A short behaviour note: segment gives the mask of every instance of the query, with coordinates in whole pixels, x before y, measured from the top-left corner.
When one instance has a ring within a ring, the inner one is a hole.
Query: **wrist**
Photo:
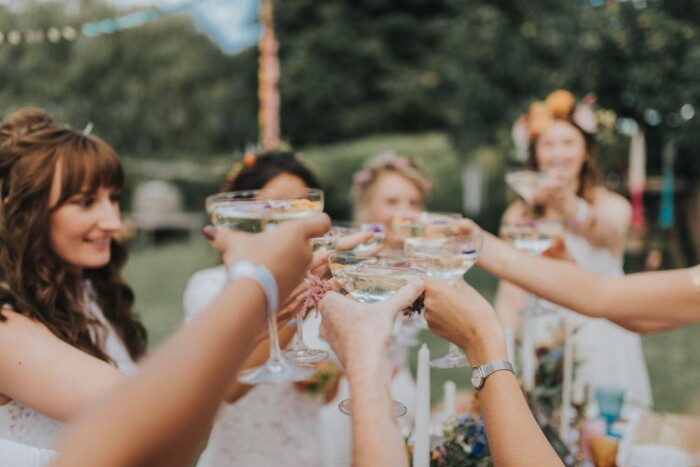
[[[232,282],[241,279],[248,279],[255,282],[262,290],[265,296],[267,309],[268,313],[275,314],[279,306],[279,295],[278,286],[275,278],[267,267],[245,260],[234,263],[226,269],[227,281]]]
[[[467,342],[462,346],[472,366],[482,365],[494,360],[507,360],[508,356],[502,331],[499,326],[498,328],[479,333],[474,338]]]

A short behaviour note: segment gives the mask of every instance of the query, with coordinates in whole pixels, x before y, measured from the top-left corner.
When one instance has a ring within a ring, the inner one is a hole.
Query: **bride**
[[[631,215],[630,203],[621,196],[608,190],[599,183],[599,174],[596,164],[596,148],[595,135],[600,125],[590,105],[576,102],[574,96],[567,91],[560,90],[551,94],[544,103],[533,104],[528,112],[517,121],[513,133],[518,145],[529,152],[527,164],[530,169],[550,174],[550,179],[540,185],[533,195],[535,214],[545,218],[562,219],[565,224],[566,259],[573,260],[583,268],[603,275],[618,276],[623,274],[623,253]],[[495,308],[504,327],[520,331],[521,341],[534,343],[547,333],[546,329],[563,316],[568,316],[579,330],[576,335],[577,368],[575,377],[578,387],[619,386],[626,390],[626,398],[644,406],[651,406],[652,394],[639,336],[606,320],[587,318],[564,309],[555,312],[521,316],[520,312],[525,306],[527,293],[510,283],[501,280],[496,298]],[[503,216],[503,222],[519,222],[530,216],[530,208],[520,199],[510,205]],[[549,310],[553,305],[544,304]]]

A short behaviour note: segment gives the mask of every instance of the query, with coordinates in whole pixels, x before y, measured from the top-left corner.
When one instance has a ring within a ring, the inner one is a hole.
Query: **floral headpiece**
[[[602,128],[613,128],[616,118],[614,111],[600,109],[595,111],[594,106],[596,99],[594,94],[587,94],[578,104],[572,93],[566,90],[558,90],[553,92],[543,101],[537,101],[531,104],[529,110],[517,119],[512,129],[512,137],[520,153],[526,155],[532,142],[544,132],[557,120],[567,120],[572,122],[587,134],[594,135]]]
[[[239,160],[233,163],[229,172],[226,178],[227,183],[230,184],[235,180],[242,170],[246,169],[250,170],[254,167],[258,156],[255,152],[246,152],[241,160]]]
[[[397,172],[413,180],[418,183],[422,191],[427,194],[432,186],[432,182],[423,167],[416,159],[399,156],[395,152],[389,151],[375,156],[364,168],[353,175],[353,192],[356,196],[371,184],[381,172],[387,170]]]

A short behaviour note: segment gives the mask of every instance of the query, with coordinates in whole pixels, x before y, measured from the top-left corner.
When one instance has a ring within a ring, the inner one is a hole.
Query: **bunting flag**
[[[643,198],[646,174],[646,148],[644,132],[639,128],[631,138],[629,157],[628,182],[632,206],[632,228],[636,230],[642,230],[644,223]]]
[[[674,194],[675,190],[674,181],[674,165],[676,150],[675,142],[671,139],[665,144],[662,158],[663,164],[663,175],[661,197],[661,206],[659,214],[659,225],[661,229],[666,230],[670,229],[673,223],[674,217]]]

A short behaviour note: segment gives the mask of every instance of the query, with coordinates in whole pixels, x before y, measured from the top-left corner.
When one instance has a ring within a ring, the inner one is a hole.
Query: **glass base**
[[[283,355],[288,360],[297,363],[314,363],[326,360],[329,358],[329,353],[323,350],[317,349],[303,348],[297,349],[293,348],[286,351]]]
[[[457,353],[450,353],[438,359],[429,362],[429,366],[433,368],[444,369],[457,368],[470,367],[470,363],[464,354],[460,351]]]
[[[394,344],[401,347],[414,347],[420,345],[421,341],[417,338],[410,334],[400,332],[394,336],[392,342]]]
[[[393,403],[394,417],[401,417],[407,413],[407,407],[403,404],[397,401],[392,401]],[[351,399],[345,399],[339,403],[338,407],[340,411],[346,415],[351,416]]]
[[[263,366],[240,372],[237,378],[239,382],[250,385],[261,384],[276,384],[280,383],[302,381],[314,375],[316,371],[314,367],[310,366],[299,366],[291,364],[285,360],[277,361],[272,361],[268,360]]]

